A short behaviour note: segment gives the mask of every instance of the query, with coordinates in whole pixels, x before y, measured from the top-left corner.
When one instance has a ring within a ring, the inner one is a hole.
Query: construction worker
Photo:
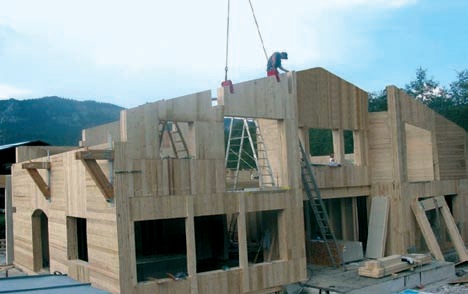
[[[289,71],[282,67],[281,60],[283,59],[287,60],[288,56],[287,52],[274,52],[270,57],[268,60],[267,67],[267,76],[275,76],[278,82],[279,82],[279,75],[278,68],[285,72]]]

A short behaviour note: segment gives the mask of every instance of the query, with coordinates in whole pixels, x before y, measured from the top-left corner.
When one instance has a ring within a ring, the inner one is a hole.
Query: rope
[[[268,62],[268,55],[266,51],[264,43],[260,30],[256,17],[255,13],[251,0],[249,0],[249,2],[253,16],[257,29],[258,34],[261,42],[266,59]]]
[[[226,48],[225,67],[225,81],[227,81],[228,67],[228,62],[229,44],[229,33],[230,15],[230,0],[228,0],[227,13],[227,21],[226,40]]]

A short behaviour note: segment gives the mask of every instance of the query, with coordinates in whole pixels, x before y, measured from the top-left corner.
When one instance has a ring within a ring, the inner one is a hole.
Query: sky
[[[127,108],[163,99],[168,99],[211,89],[215,97],[216,90],[224,79],[226,54],[226,32],[228,0],[166,0],[86,0],[74,1],[52,0],[0,0],[0,99],[26,99],[55,96],[79,100],[93,100],[115,104]],[[447,87],[456,80],[457,72],[468,69],[468,0],[251,0],[268,56],[275,51],[288,51],[289,59],[283,62],[283,67],[296,71],[317,67],[322,67],[365,90],[371,92],[383,90],[387,85],[395,85],[401,88],[415,78],[417,67],[427,69],[428,77]],[[228,78],[235,83],[259,78],[265,76],[266,59],[248,0],[230,0],[228,67]]]

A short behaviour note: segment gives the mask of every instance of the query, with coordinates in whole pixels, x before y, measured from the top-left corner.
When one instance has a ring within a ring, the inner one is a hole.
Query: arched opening
[[[49,245],[48,222],[48,217],[42,210],[38,209],[33,213],[32,218],[32,233],[33,255],[33,261],[34,263],[33,268],[35,272],[45,271],[49,272],[49,264],[50,260],[49,251]]]

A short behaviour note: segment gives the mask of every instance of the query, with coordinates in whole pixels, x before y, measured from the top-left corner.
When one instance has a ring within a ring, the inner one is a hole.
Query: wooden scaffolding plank
[[[358,268],[358,275],[373,278],[380,278],[399,272],[414,268],[414,267],[419,266],[430,263],[432,260],[431,256],[422,254],[410,254],[405,256],[399,255],[394,255],[378,259],[365,262],[364,266]],[[414,262],[412,264],[405,261],[406,260],[411,260]]]
[[[387,197],[379,196],[372,198],[371,210],[369,224],[367,244],[366,255],[367,258],[380,258],[384,257],[388,223],[389,206],[389,201]]]
[[[439,245],[432,229],[425,213],[424,209],[418,201],[414,201],[411,205],[412,209],[417,221],[429,249],[436,259],[440,261],[444,261],[444,257],[442,253]]]

